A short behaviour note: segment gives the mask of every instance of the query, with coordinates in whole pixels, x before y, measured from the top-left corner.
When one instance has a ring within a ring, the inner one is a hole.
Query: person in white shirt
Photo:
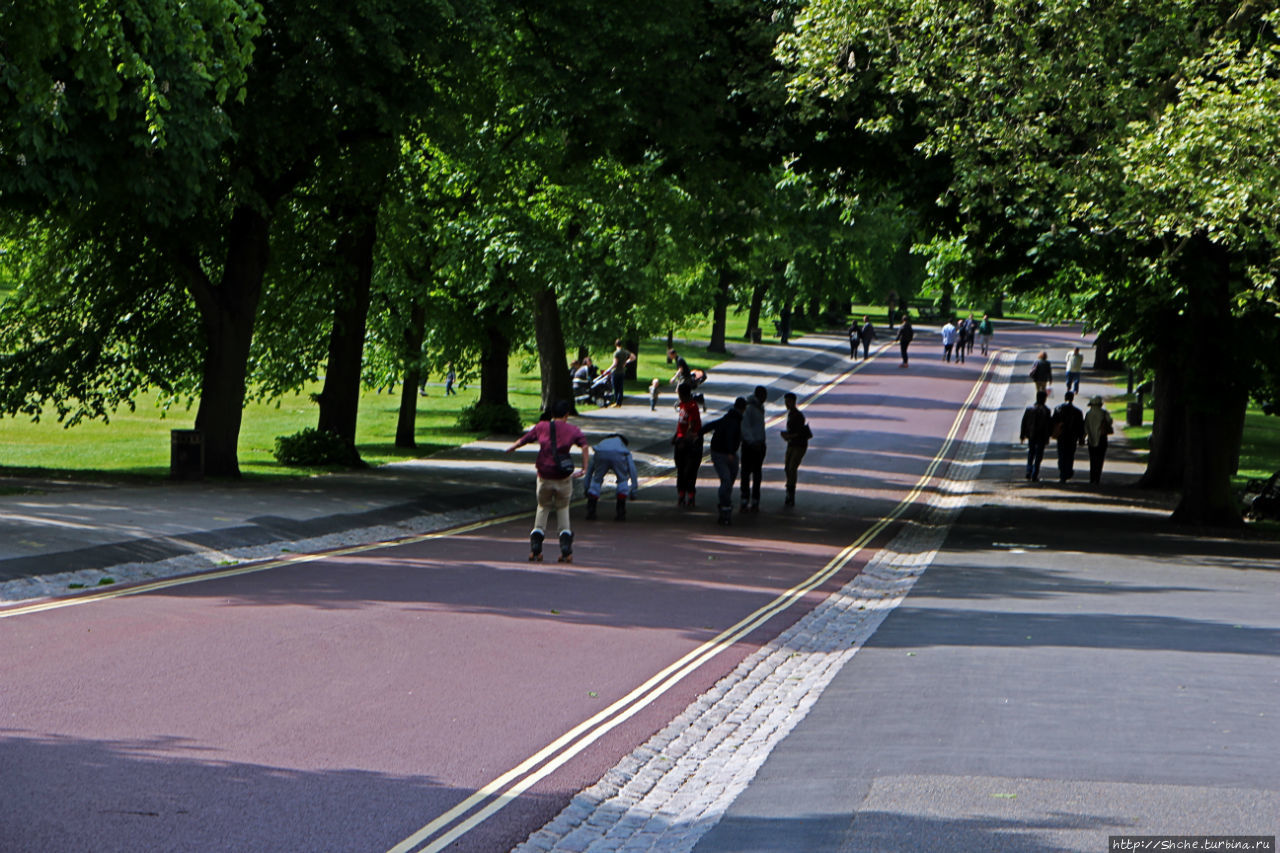
[[[1066,360],[1066,390],[1078,395],[1079,391],[1079,386],[1084,358],[1079,347],[1075,347],[1072,352],[1068,353]]]
[[[953,322],[949,320],[941,329],[943,348],[944,361],[949,363],[952,359],[952,353],[957,337],[957,329]]]

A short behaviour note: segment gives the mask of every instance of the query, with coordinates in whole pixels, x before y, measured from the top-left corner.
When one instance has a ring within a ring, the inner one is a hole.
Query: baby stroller
[[[613,370],[611,366],[593,379],[586,381],[575,379],[573,386],[576,401],[580,404],[591,404],[599,406],[606,406],[612,399],[613,393],[612,374]]]

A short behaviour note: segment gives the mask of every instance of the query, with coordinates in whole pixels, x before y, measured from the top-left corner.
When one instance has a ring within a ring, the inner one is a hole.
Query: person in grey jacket
[[[756,386],[752,396],[748,398],[742,421],[741,474],[741,512],[757,512],[759,508],[761,485],[762,467],[766,452],[765,414],[764,405],[767,398],[767,389],[762,386]]]
[[[598,501],[606,474],[612,472],[615,478],[616,500],[615,520],[624,522],[626,515],[626,502],[628,498],[635,499],[638,491],[638,474],[626,436],[614,433],[608,436],[597,444],[586,473],[586,492],[587,502],[585,519],[596,520]]]

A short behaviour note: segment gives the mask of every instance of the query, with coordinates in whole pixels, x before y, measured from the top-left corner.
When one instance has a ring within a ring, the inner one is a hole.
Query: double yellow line
[[[855,556],[907,510],[918,499],[948,455],[978,393],[984,385],[996,360],[989,359],[957,414],[940,450],[908,494],[889,512],[812,575],[652,676],[625,696],[573,728],[507,772],[503,773],[390,849],[389,853],[437,853],[514,801],[528,789],[600,739],[604,735],[644,709],[690,674],[840,572]],[[806,400],[806,405],[860,369],[860,364],[821,388]]]

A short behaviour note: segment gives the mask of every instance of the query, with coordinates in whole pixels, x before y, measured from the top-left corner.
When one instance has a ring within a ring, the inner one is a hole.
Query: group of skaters
[[[1025,473],[1026,480],[1036,482],[1040,481],[1041,463],[1049,441],[1056,441],[1059,481],[1064,484],[1073,478],[1076,447],[1087,447],[1090,466],[1089,481],[1092,485],[1100,483],[1109,437],[1114,431],[1113,418],[1103,405],[1103,397],[1096,395],[1089,400],[1087,414],[1074,405],[1083,367],[1083,355],[1079,347],[1074,347],[1065,358],[1066,378],[1063,402],[1050,411],[1047,402],[1053,377],[1053,370],[1047,352],[1040,352],[1029,373],[1035,388],[1035,402],[1024,411],[1020,431],[1020,441],[1028,444],[1028,452]]]
[[[740,512],[759,512],[762,472],[767,446],[765,407],[768,390],[757,385],[749,397],[738,397],[724,415],[704,423],[705,399],[697,390],[706,373],[690,370],[686,362],[677,358],[676,387],[677,395],[675,431],[671,441],[676,472],[677,506],[688,510],[696,506],[697,480],[706,449],[719,479],[717,499],[718,524],[732,524],[735,487],[740,483]],[[559,533],[560,562],[572,562],[573,540],[569,509],[573,498],[573,480],[586,479],[586,520],[596,520],[605,477],[611,473],[615,481],[615,521],[625,521],[627,503],[638,495],[638,472],[625,434],[611,433],[592,447],[581,430],[567,420],[573,406],[562,400],[524,435],[506,448],[507,453],[536,442],[539,449],[535,462],[537,510],[530,538],[530,561],[542,561],[544,540],[553,512]],[[786,506],[794,506],[798,471],[813,434],[793,392],[782,396],[787,413],[786,424],[780,435],[786,446],[784,459]],[[620,375],[627,361],[616,356],[612,369]],[[581,465],[575,465],[570,450],[576,445],[581,451]],[[656,406],[656,391],[651,384],[651,407]]]

